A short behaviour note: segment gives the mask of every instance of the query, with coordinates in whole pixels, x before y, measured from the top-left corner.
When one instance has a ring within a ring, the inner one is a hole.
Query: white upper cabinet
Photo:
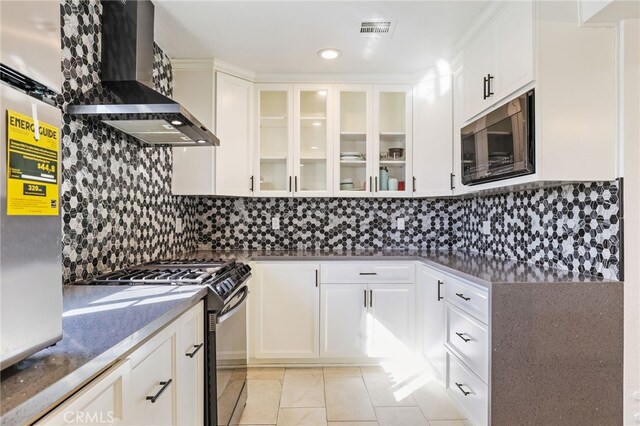
[[[491,72],[491,30],[487,28],[479,34],[463,53],[463,60],[464,64],[463,75],[464,95],[463,104],[464,116],[465,120],[474,116],[491,105],[490,97],[487,94],[487,79]]]
[[[419,84],[414,87],[413,100],[413,178],[412,187],[413,195],[417,197],[436,196],[452,195],[453,152],[452,145],[453,141],[452,104],[453,97],[452,76],[442,76]]]
[[[253,176],[252,148],[253,144],[253,83],[215,70],[212,63],[208,65],[191,61],[184,64],[177,60],[174,64],[174,98],[204,123],[221,141],[219,147],[176,147],[172,149],[173,157],[172,194],[179,195],[251,196]]]
[[[374,189],[375,196],[386,197],[410,197],[412,193],[412,87],[402,85],[398,86],[374,86],[374,119],[373,128],[374,143],[373,147]]]
[[[294,85],[294,92],[294,118],[294,155],[293,192],[294,196],[308,197],[312,196],[321,197],[331,196],[333,192],[332,181],[333,164],[332,160],[333,146],[333,109],[332,98],[333,92],[331,86],[325,85]]]
[[[252,175],[252,161],[251,156],[253,129],[252,111],[253,95],[253,84],[249,81],[222,73],[216,72],[216,134],[220,140],[220,146],[215,148],[216,152],[215,171],[215,195],[228,196],[250,196],[255,185],[254,179]]]
[[[365,85],[335,85],[335,112],[336,122],[334,136],[335,145],[334,156],[334,164],[335,176],[333,184],[335,195],[343,197],[368,197],[372,195],[373,181],[373,166],[372,162],[373,154],[373,87]]]
[[[176,60],[173,64],[173,78],[174,99],[184,106],[215,134],[214,122],[215,112],[215,74],[212,63],[206,64],[183,64]],[[172,147],[173,160],[172,167],[172,194],[177,195],[215,195],[215,147],[205,146],[207,147]]]
[[[255,160],[254,171],[254,194],[260,196],[276,196],[280,197],[293,195],[293,157],[294,153],[293,144],[293,87],[289,85],[279,85],[265,84],[256,86],[256,93],[255,97],[257,124],[254,153]]]
[[[463,53],[462,78],[455,76],[454,129],[454,195],[505,187],[515,188],[525,185],[564,182],[615,180],[619,175],[616,159],[618,147],[617,126],[617,112],[616,28],[603,26],[593,27],[579,25],[578,7],[568,7],[563,2],[524,1],[520,2],[502,2]],[[509,102],[514,98],[533,89],[534,95],[534,123],[527,130],[531,132],[535,162],[534,173],[505,180],[477,184],[472,186],[460,184],[461,157],[460,146],[460,129],[468,123]]]
[[[533,68],[534,47],[533,42],[533,3],[529,1],[505,2],[497,14],[477,36],[473,42],[464,50],[463,56],[464,68],[463,72],[464,88],[464,119],[469,120],[488,108],[532,81],[534,77]]]
[[[512,1],[506,3],[494,20],[491,27],[492,35],[492,75],[491,89],[493,93],[490,98],[496,101],[503,99],[534,79],[533,68],[534,47],[533,42],[533,4],[529,1]]]

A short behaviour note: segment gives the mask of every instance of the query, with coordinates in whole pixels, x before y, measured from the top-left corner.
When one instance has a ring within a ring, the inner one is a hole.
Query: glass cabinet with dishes
[[[335,87],[336,107],[336,129],[334,139],[336,145],[335,162],[334,194],[343,197],[364,197],[372,195],[373,183],[373,166],[372,162],[373,144],[372,134],[373,130],[373,90],[372,86],[362,85],[339,85]]]
[[[337,121],[334,139],[336,144],[335,163],[334,195],[345,197],[366,197],[370,196],[389,197],[404,197],[411,196],[413,190],[412,167],[412,87],[403,85],[383,86],[357,85],[335,85],[336,109],[335,114]]]
[[[412,88],[405,86],[374,86],[374,153],[374,191],[378,196],[387,197],[403,197],[410,196],[413,190],[412,171]]]

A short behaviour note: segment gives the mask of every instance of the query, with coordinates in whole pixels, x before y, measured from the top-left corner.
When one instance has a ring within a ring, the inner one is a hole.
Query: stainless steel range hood
[[[102,30],[101,84],[85,95],[83,101],[67,107],[67,113],[75,115],[96,116],[103,122],[148,144],[168,144],[174,146],[196,146],[219,145],[219,139],[180,104],[155,90],[152,78],[154,58],[154,4],[149,0],[115,0],[102,2],[103,7]]]

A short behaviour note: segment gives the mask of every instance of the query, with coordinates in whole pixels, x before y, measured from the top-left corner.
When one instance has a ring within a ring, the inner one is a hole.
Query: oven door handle
[[[239,302],[234,305],[231,309],[223,310],[223,315],[216,317],[216,324],[221,324],[236,313],[242,306],[246,301],[249,294],[249,290],[246,286],[238,293],[243,293],[241,298]]]

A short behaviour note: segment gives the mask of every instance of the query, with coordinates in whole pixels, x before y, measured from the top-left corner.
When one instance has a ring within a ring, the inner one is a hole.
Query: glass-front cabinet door
[[[334,195],[345,197],[366,197],[372,195],[373,181],[373,140],[372,136],[373,94],[372,86],[356,85],[335,85],[336,107],[335,115],[338,121],[334,138],[336,146],[335,159]]]
[[[374,192],[380,197],[404,197],[411,196],[413,187],[412,176],[412,88],[407,86],[374,86],[374,169]]]
[[[293,188],[294,196],[308,197],[313,196],[329,196],[333,195],[332,180],[333,165],[331,161],[333,150],[333,142],[332,125],[333,121],[332,88],[327,85],[294,85],[295,108],[294,131],[294,181]]]
[[[254,193],[259,196],[291,196],[293,189],[293,163],[292,126],[293,98],[291,85],[257,85],[256,92],[258,127],[256,134],[257,138],[257,147],[255,155]]]

